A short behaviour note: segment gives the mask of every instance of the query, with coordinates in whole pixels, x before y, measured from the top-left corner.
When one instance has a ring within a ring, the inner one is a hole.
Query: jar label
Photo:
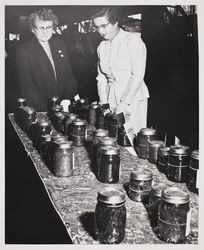
[[[190,229],[190,225],[191,213],[191,209],[190,209],[187,214],[186,225],[186,227],[185,236],[189,235]]]
[[[72,156],[72,158],[73,170],[75,169],[75,156],[73,151]]]

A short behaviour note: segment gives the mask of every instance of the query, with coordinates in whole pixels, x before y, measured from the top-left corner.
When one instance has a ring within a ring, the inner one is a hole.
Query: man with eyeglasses
[[[52,37],[53,35],[53,29],[55,29],[58,24],[57,16],[51,10],[43,8],[31,14],[28,19],[28,22],[30,30],[34,35],[32,39],[20,45],[17,49],[16,59],[18,76],[19,90],[21,96],[27,99],[27,105],[34,107],[38,111],[47,111],[47,100],[54,96],[58,96],[60,100],[71,99],[77,94],[77,83],[73,75],[68,53],[65,43],[61,39]]]
[[[132,33],[122,30],[118,25],[119,20],[116,7],[106,7],[96,11],[96,12],[92,17],[93,26],[96,30],[104,39],[97,48],[98,56],[98,70],[97,81],[98,93],[101,104],[109,103],[111,110],[117,113],[123,112],[126,121],[129,121],[136,135],[141,129],[147,127],[147,101],[149,97],[149,92],[144,81],[146,62],[146,47],[139,34],[135,33]]]

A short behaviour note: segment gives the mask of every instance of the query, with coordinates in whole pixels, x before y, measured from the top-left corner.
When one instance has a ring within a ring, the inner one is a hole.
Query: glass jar
[[[149,196],[151,189],[151,188],[153,177],[152,171],[147,169],[146,169],[139,168],[134,171],[131,172],[130,177],[129,188],[128,193],[131,200],[138,202],[142,201],[146,201]]]
[[[118,128],[119,128],[117,119],[116,118],[116,114],[114,113],[110,115],[108,121],[108,128],[110,137],[116,137],[117,139],[118,135]]]
[[[105,118],[104,114],[105,110],[103,109],[101,105],[100,104],[96,110],[97,119],[96,122],[96,128],[99,129],[104,129],[104,122]]]
[[[76,113],[78,114],[81,119],[85,119],[86,120],[88,116],[88,99],[80,98],[82,99],[77,100],[75,108]]]
[[[124,238],[125,234],[126,220],[125,194],[122,190],[110,187],[108,187],[98,192],[97,201],[98,201],[95,210],[95,234],[96,238],[100,243],[105,244],[117,244],[121,242]]]
[[[182,183],[183,182],[187,182],[188,171],[189,157],[189,148],[188,146],[180,145],[172,145],[174,146],[170,146],[169,156],[168,160],[167,171],[167,175],[166,175],[169,180],[174,182],[178,182]]]
[[[181,243],[185,241],[186,237],[189,233],[190,225],[190,210],[189,201],[190,197],[188,193],[176,187],[170,187],[163,190],[161,197],[161,201],[159,209],[158,222],[158,236],[164,241],[168,243]]]
[[[53,159],[53,172],[55,176],[62,177],[68,177],[72,175],[73,173],[74,162],[73,143],[70,141],[55,141]]]
[[[49,134],[44,134],[46,135],[42,135],[41,144],[40,142],[39,152],[42,157],[47,165],[48,165],[50,156],[50,152],[51,140],[51,135]]]
[[[77,146],[81,147],[79,146],[84,146],[87,132],[86,129],[86,123],[85,121],[78,118],[78,119],[73,120],[70,131],[71,131],[70,134],[70,138],[73,142],[73,145],[79,147]]]
[[[89,116],[88,121],[90,125],[94,126],[96,125],[97,117],[97,113],[96,115],[97,109],[99,106],[98,104],[91,104],[89,108]]]
[[[198,194],[199,189],[198,188],[198,180],[199,164],[199,150],[193,150],[191,153],[191,157],[188,168],[188,177],[187,186],[190,191]]]
[[[156,140],[156,130],[151,128],[142,128],[139,133],[138,135],[137,142],[137,149],[138,157],[144,159],[148,159],[149,157],[149,142],[153,140]]]
[[[17,103],[17,108],[15,112],[15,120],[17,124],[21,127],[22,126],[22,122],[23,110],[25,108],[26,104],[26,99],[24,98],[18,98],[16,99]]]
[[[167,172],[168,157],[169,155],[170,147],[160,147],[158,150],[158,156],[157,167],[160,172],[166,174]]]
[[[167,186],[163,183],[159,182],[155,182],[151,187],[151,189],[149,197],[149,202],[148,211],[152,227],[156,227],[158,223],[158,213],[161,200],[161,196],[162,192],[166,187]]]
[[[124,126],[122,126],[118,128],[118,133],[117,140],[119,145],[122,146],[127,147],[131,146],[131,144],[128,137],[127,136]]]
[[[35,146],[38,151],[39,149],[42,138],[42,135],[51,134],[51,125],[50,121],[46,120],[40,120],[42,121],[38,121],[36,125],[35,130],[34,146]]]
[[[158,153],[159,148],[164,147],[164,142],[159,140],[153,140],[149,142],[149,162],[153,164],[156,164],[157,163]]]
[[[57,105],[59,105],[59,98],[56,96],[51,97],[53,98],[48,99],[47,104],[47,108],[48,114],[51,112],[52,108],[56,106]]]
[[[35,109],[31,107],[26,106],[24,107],[23,108],[22,117],[21,121],[22,121],[21,127],[25,133],[26,132],[29,135],[31,125],[33,125],[31,124],[37,120],[36,114],[36,110]]]
[[[93,137],[91,145],[91,153],[92,159],[96,161],[97,155],[97,146],[99,142],[100,138],[107,136],[105,137],[107,137],[109,133],[109,131],[108,130],[100,129],[95,129],[97,130],[93,131]]]
[[[64,131],[64,135],[65,133],[68,137],[70,141],[71,139],[71,134],[70,136],[73,119],[74,120],[78,118],[78,114],[70,113],[65,117],[65,119],[63,121]]]
[[[98,162],[98,180],[104,183],[116,183],[119,181],[120,169],[120,150],[118,146],[104,146],[99,149]]]
[[[70,105],[69,106],[69,112],[72,113],[76,114],[76,101],[72,100]]]
[[[63,113],[64,112],[58,112],[56,113],[55,114],[55,118],[56,124],[55,122],[56,126],[57,127],[55,127],[57,131],[61,132],[62,134],[64,131],[64,121],[63,123],[65,116]]]
[[[52,106],[51,110],[49,114],[49,118],[53,126],[56,128],[56,115],[58,112],[61,113],[63,112],[63,106],[61,105],[57,105],[53,107]]]

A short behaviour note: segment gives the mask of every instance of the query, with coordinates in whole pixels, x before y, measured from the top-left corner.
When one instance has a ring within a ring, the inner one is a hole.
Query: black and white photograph
[[[4,119],[3,172],[3,244],[5,248],[9,246],[38,246],[42,245],[79,246],[104,246],[117,245],[121,247],[156,247],[169,249],[176,246],[202,249],[201,203],[202,199],[202,178],[199,161],[201,138],[200,112],[201,108],[201,47],[200,24],[201,7],[197,1],[178,1],[153,3],[146,1],[102,2],[46,1],[18,4],[13,1],[6,2],[1,6],[4,16],[2,67],[4,94],[3,115]]]

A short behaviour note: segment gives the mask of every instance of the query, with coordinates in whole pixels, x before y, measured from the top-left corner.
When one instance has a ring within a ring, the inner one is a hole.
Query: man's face
[[[32,31],[40,42],[46,42],[52,37],[53,31],[53,21],[47,21],[41,20],[37,17],[34,22],[34,25]]]
[[[110,40],[114,38],[117,33],[118,29],[118,22],[114,23],[116,24],[111,24],[108,20],[106,16],[102,16],[104,17],[98,17],[93,20],[93,23],[95,28],[99,33],[105,40]]]

